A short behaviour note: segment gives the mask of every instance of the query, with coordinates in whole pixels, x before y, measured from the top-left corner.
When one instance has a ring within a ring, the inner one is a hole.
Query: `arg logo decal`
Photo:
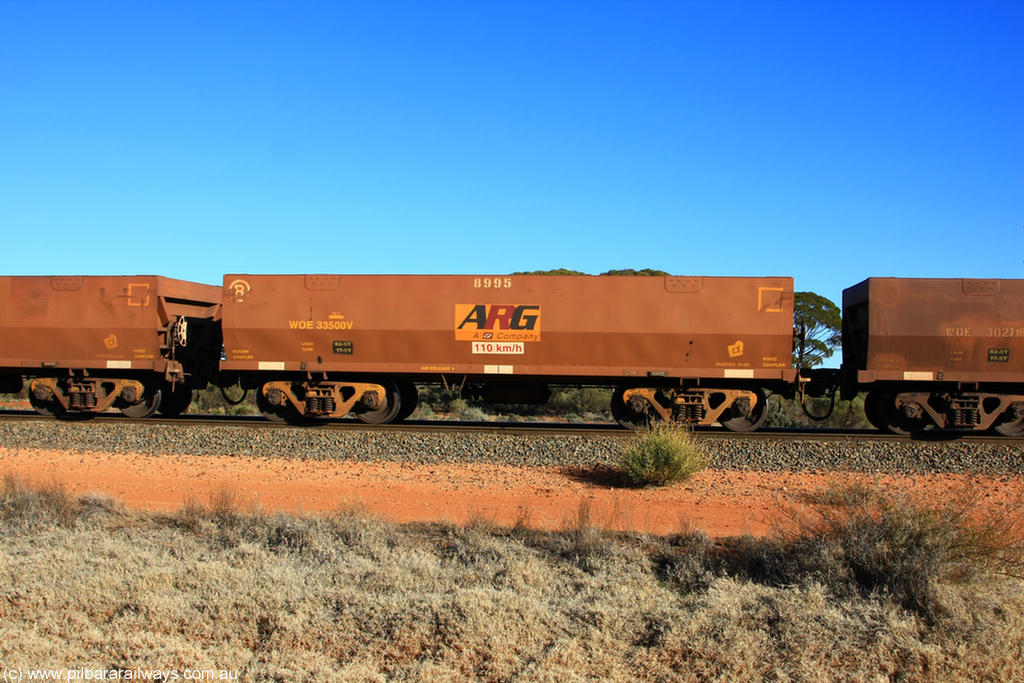
[[[456,304],[454,317],[455,325],[455,339],[463,341],[505,341],[528,342],[540,340],[541,324],[541,305],[507,304]]]

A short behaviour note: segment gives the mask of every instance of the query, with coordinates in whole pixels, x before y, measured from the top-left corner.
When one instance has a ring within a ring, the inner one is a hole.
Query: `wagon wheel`
[[[418,404],[418,391],[416,385],[412,382],[406,381],[400,383],[399,390],[401,406],[394,421],[399,422],[403,421],[409,417],[415,410]]]
[[[283,422],[296,420],[299,416],[298,412],[285,397],[281,397],[282,401],[282,405],[274,405],[267,397],[261,386],[256,392],[256,404],[262,415],[267,419],[274,422]],[[279,391],[272,388],[271,391]]]
[[[161,388],[162,397],[158,410],[160,414],[166,417],[177,417],[184,413],[189,407],[193,399],[193,391],[189,388],[183,385],[176,387],[168,383],[164,383]]]
[[[1024,436],[1024,405],[1017,404],[1012,406],[1005,412],[1001,422],[995,425],[994,428],[1000,434],[1013,437]]]
[[[402,399],[397,385],[390,380],[378,382],[385,390],[385,401],[374,409],[366,410],[356,413],[357,418],[361,421],[368,424],[382,424],[396,421],[402,409]]]
[[[160,407],[162,396],[160,389],[146,386],[145,393],[141,402],[131,405],[123,405],[119,409],[124,416],[135,419],[147,418],[153,415]]]
[[[55,398],[45,399],[37,398],[31,390],[28,393],[29,401],[34,410],[41,415],[58,417],[64,414],[67,410]]]
[[[865,398],[864,405],[864,409],[865,415],[868,421],[872,426],[881,431],[887,431],[888,427],[883,418],[881,410],[881,402],[883,398],[883,391],[875,389],[869,392]]]
[[[756,397],[756,403],[746,415],[740,415],[724,420],[720,420],[720,424],[728,430],[736,432],[752,432],[759,428],[765,420],[768,412],[767,407],[767,400],[764,393],[761,389],[754,389],[753,392]]]
[[[899,435],[910,435],[922,432],[930,423],[927,417],[908,415],[905,410],[896,404],[896,400],[900,392],[896,389],[891,389],[881,394],[878,401],[877,415],[889,432]]]
[[[641,405],[640,400],[627,403],[623,399],[627,387],[620,386],[614,390],[611,400],[611,411],[614,418],[619,424],[627,429],[636,430],[649,426],[656,416],[652,416],[648,406],[640,410],[636,409]],[[643,400],[643,405],[646,405],[646,400]]]

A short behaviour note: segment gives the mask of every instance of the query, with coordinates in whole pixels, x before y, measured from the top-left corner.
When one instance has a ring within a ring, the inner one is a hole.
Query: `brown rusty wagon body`
[[[154,276],[0,276],[0,371],[8,388],[20,385],[22,375],[31,378],[30,400],[39,412],[100,411],[114,406],[129,415],[148,415],[158,408],[166,414],[177,414],[187,408],[193,386],[203,386],[215,371],[220,352],[218,321],[221,291],[219,287]]]
[[[653,414],[698,423],[721,422],[738,429],[755,427],[764,416],[764,388],[791,387],[796,373],[791,367],[793,294],[792,278],[548,276],[252,275],[225,275],[223,316],[224,356],[220,369],[256,389],[264,413],[276,417],[357,414],[367,421],[383,421],[411,411],[412,380],[477,384],[496,400],[523,398],[548,381],[617,386],[613,407],[621,422],[636,423]]]
[[[982,430],[993,427],[1006,434],[1024,433],[1024,280],[871,278],[843,291],[843,359],[844,393],[848,396],[858,390],[869,390],[866,411],[874,424],[899,432],[915,432],[929,425],[944,429]]]

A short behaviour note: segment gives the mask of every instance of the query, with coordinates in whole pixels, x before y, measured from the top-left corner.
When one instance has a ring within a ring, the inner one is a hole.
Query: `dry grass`
[[[62,524],[66,525],[72,523],[78,515],[80,506],[88,506],[88,500],[78,501],[72,498],[60,482],[53,482],[34,488],[28,486],[22,481],[8,473],[4,478],[0,498],[0,516],[6,524],[20,530],[34,528],[39,525]]]
[[[939,589],[944,584],[968,584],[998,574],[1024,577],[1024,530],[1018,504],[1010,514],[981,505],[977,492],[965,491],[958,496],[937,501],[906,493],[888,492],[867,483],[829,487],[807,499],[811,506],[793,514],[782,535],[785,552],[801,562],[789,571],[813,575],[833,588],[850,587],[866,595],[881,593],[899,602],[903,607],[933,619],[944,607]]]
[[[221,495],[172,515],[134,514],[105,501],[74,499],[61,492],[32,490],[9,478],[0,503],[0,610],[0,659],[6,666],[179,667],[238,670],[243,681],[309,681],[939,681],[1024,680],[1024,593],[1020,579],[1005,576],[1003,564],[983,565],[974,573],[935,574],[931,590],[944,609],[926,617],[883,590],[850,590],[795,560],[794,537],[716,544],[694,530],[668,539],[597,531],[585,504],[561,533],[499,528],[484,517],[469,525],[391,525],[353,509],[323,519],[261,514]]]

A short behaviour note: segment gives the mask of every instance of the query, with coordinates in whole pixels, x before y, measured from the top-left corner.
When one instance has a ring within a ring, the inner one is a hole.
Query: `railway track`
[[[130,418],[114,412],[56,419],[30,410],[0,410],[0,421],[55,422],[61,424],[120,425],[214,427],[248,427],[261,430],[296,429],[320,432],[327,431],[389,433],[417,433],[484,434],[566,436],[601,436],[613,439],[628,439],[632,433],[613,423],[503,422],[476,422],[409,420],[399,424],[370,425],[351,419],[328,419],[299,425],[270,421],[258,416],[187,415],[171,418],[156,416],[139,419]],[[693,432],[703,441],[784,441],[910,443],[935,443],[954,442],[1024,446],[1024,438],[1015,438],[994,434],[928,432],[914,436],[895,435],[872,430],[763,428],[755,432],[734,432],[714,427],[696,427]]]

